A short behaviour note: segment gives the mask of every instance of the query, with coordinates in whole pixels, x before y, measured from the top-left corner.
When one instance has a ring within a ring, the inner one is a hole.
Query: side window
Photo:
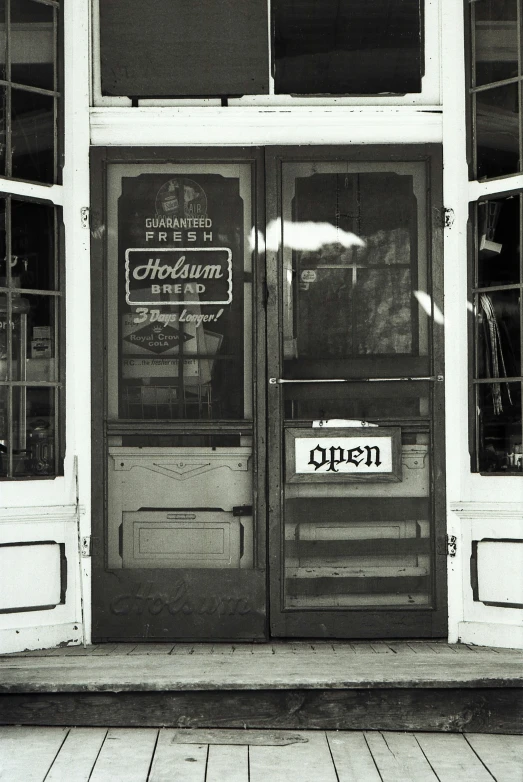
[[[522,391],[523,371],[521,364],[522,322],[521,294],[523,285],[520,239],[523,213],[522,191],[510,190],[511,178],[522,171],[521,105],[523,74],[521,43],[522,0],[470,0],[468,7],[469,42],[468,59],[470,109],[469,124],[470,178],[484,183],[482,198],[471,205],[473,247],[472,251],[471,290],[473,318],[473,347],[471,404],[472,420],[472,470],[481,473],[513,474],[523,472]]]
[[[522,403],[521,392],[523,377],[521,362],[521,326],[522,318],[521,293],[522,286],[520,240],[522,205],[521,193],[502,197],[495,196],[479,202],[473,210],[476,233],[474,253],[473,305],[475,340],[473,382],[473,403],[475,426],[474,471],[493,473],[521,473],[523,469]]]
[[[55,0],[0,0],[0,124],[1,146],[0,174],[2,178],[0,203],[0,479],[50,477],[61,473],[63,369],[60,365],[62,305],[60,246],[61,208],[53,203],[49,184],[60,184],[61,126],[61,7]],[[35,199],[17,195],[16,179],[33,182]]]

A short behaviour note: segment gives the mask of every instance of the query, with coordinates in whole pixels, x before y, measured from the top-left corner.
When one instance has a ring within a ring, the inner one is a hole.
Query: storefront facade
[[[7,130],[5,179],[5,349],[1,533],[0,555],[9,574],[0,616],[0,638],[4,651],[94,641],[191,640],[267,640],[271,638],[442,638],[495,646],[522,646],[521,323],[522,256],[517,237],[521,223],[521,3],[478,0],[462,9],[450,0],[405,3],[393,24],[386,2],[322,10],[317,20],[307,3],[232,3],[226,16],[211,2],[196,20],[170,2],[154,18],[130,0],[64,8],[52,0],[27,0],[27,18],[6,9],[6,103],[15,116]],[[26,168],[42,147],[17,158],[15,108],[21,80],[29,93],[54,100],[55,168],[50,175]],[[57,53],[53,85],[32,84],[27,34]],[[20,238],[45,224],[47,256]]]

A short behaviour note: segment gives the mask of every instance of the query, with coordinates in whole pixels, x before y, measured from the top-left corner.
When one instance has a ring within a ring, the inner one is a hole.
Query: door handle
[[[445,379],[443,375],[436,376],[390,377],[376,378],[372,377],[356,378],[313,379],[299,379],[269,378],[269,385],[308,383],[337,383],[392,382],[407,382],[422,381],[441,382]]]

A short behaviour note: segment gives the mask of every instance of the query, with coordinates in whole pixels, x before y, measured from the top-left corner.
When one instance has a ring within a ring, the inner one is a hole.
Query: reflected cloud
[[[420,290],[413,291],[413,293],[418,302],[427,315],[433,317],[435,323],[442,325],[444,324],[444,316],[442,312],[436,304],[433,304],[431,296],[425,292]]]
[[[304,221],[300,222],[284,221],[282,227],[282,222],[280,218],[271,221],[267,226],[266,241],[267,250],[277,251],[282,243],[282,235],[286,247],[297,250],[310,251],[316,251],[326,245],[340,244],[345,248],[366,246],[366,242],[355,234],[341,229],[327,222]]]

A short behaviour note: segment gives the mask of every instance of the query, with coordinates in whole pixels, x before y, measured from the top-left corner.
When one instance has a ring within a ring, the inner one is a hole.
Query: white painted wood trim
[[[466,159],[466,138],[463,4],[452,0],[441,0],[442,32],[443,148],[444,169],[443,186],[445,206],[453,210],[455,222],[444,229],[444,258],[445,328],[446,474],[447,502],[462,496],[463,472],[467,470],[468,436],[468,418],[465,413],[468,403],[467,316],[467,233],[468,207],[467,201],[468,173]],[[458,623],[463,617],[463,568],[468,567],[459,550],[456,558],[447,558],[448,584],[449,641],[456,642],[458,635]],[[447,533],[459,537],[459,521],[448,512],[447,519]]]
[[[511,502],[487,502],[466,501],[462,502],[450,502],[450,510],[461,519],[476,520],[501,520],[508,519],[523,520],[523,503]],[[500,536],[504,537],[506,532],[500,527],[499,532]]]
[[[30,506],[22,507],[0,508],[0,523],[7,522],[22,523],[39,523],[62,522],[77,523],[78,513],[85,514],[85,507],[79,508],[74,505],[57,505],[55,506]]]
[[[474,181],[469,183],[468,192],[468,201],[473,202],[487,196],[501,194],[519,189],[523,189],[523,175],[508,177],[502,180],[494,179],[487,182]]]
[[[458,640],[463,643],[504,648],[523,649],[523,625],[516,626],[512,625],[490,622],[465,622],[459,622],[458,629]]]
[[[2,655],[15,652],[51,648],[60,645],[78,645],[82,643],[82,632],[80,623],[68,622],[68,623],[44,626],[35,626],[13,629],[0,629],[0,648]]]
[[[0,177],[0,192],[5,193],[9,193],[18,196],[48,200],[54,204],[59,205],[63,205],[63,188],[59,185],[44,185],[13,180],[2,177]]]
[[[443,122],[440,110],[428,111],[404,107],[372,108],[331,106],[327,107],[266,108],[248,107],[208,107],[191,108],[156,107],[138,108],[96,108],[91,110],[91,144],[96,145],[160,146],[164,145],[225,146],[300,144],[395,144],[441,142]]]

